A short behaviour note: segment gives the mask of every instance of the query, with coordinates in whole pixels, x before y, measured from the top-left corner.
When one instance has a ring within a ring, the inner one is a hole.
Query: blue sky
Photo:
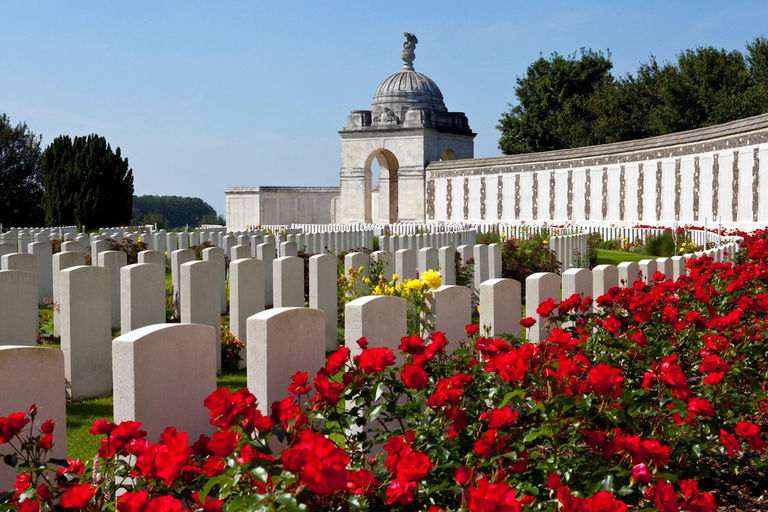
[[[449,110],[465,112],[475,133],[475,157],[498,156],[496,123],[514,100],[514,82],[539,55],[569,54],[583,47],[611,52],[615,76],[633,71],[653,53],[659,61],[672,60],[684,49],[705,45],[740,51],[756,36],[767,35],[768,1],[656,1],[634,2],[604,1],[471,2],[465,1],[245,2],[194,2],[0,1],[0,110],[42,136],[44,146],[60,135],[101,134],[127,157],[134,172],[135,194],[199,196],[224,214],[226,187],[244,185],[338,186],[340,136],[349,110],[368,109],[378,84],[403,67],[400,58],[404,30],[418,35],[415,69],[432,78],[440,87]]]

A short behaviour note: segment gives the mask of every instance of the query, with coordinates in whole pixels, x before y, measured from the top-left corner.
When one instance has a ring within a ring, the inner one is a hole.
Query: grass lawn
[[[101,398],[67,403],[67,449],[68,457],[76,459],[80,458],[84,460],[90,459],[96,454],[103,436],[94,436],[89,433],[90,428],[95,420],[102,418],[113,421],[113,400],[111,396]],[[217,385],[235,391],[247,387],[246,370],[234,374],[220,375],[217,380]],[[149,442],[156,442],[156,439],[150,439]]]
[[[656,257],[643,254],[633,253],[622,251],[618,251],[601,249],[597,249],[597,264],[600,265],[604,264],[617,265],[622,262],[631,261],[640,261],[646,259],[655,259]]]

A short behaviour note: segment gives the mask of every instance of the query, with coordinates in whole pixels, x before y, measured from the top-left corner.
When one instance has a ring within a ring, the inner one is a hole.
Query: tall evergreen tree
[[[113,151],[104,138],[94,134],[87,137],[77,137],[59,136],[43,153],[41,168],[45,190],[43,204],[48,225],[115,226],[128,224],[131,218],[133,191],[133,176],[127,158],[122,158],[120,148]]]
[[[7,227],[12,226],[34,226],[41,225],[43,221],[43,212],[40,203],[43,190],[40,179],[41,138],[30,131],[25,123],[19,123],[15,128],[6,114],[1,114],[0,119],[0,223]]]

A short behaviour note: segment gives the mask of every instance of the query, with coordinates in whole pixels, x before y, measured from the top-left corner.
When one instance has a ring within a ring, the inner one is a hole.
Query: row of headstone
[[[379,237],[379,244],[380,250],[392,252],[402,249],[409,249],[418,250],[429,247],[435,247],[469,245],[476,245],[476,231],[467,231],[465,232],[449,232],[425,234],[417,234],[393,236],[383,236]]]
[[[588,245],[589,233],[579,233],[566,235],[550,236],[549,243],[550,250],[554,252],[557,260],[561,263],[561,272],[573,267],[582,268],[588,267],[589,260],[589,249]]]

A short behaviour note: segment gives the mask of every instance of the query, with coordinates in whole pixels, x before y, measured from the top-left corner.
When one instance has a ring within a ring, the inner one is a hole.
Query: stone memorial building
[[[639,140],[549,152],[473,159],[473,134],[465,113],[448,111],[437,83],[414,69],[416,36],[405,32],[402,70],[388,77],[376,90],[370,110],[352,110],[341,132],[340,187],[232,187],[226,190],[227,228],[234,231],[257,225],[304,223],[481,222],[614,223],[618,225],[653,224],[698,224],[721,221],[723,226],[750,229],[768,223],[768,114],[720,125]]]

